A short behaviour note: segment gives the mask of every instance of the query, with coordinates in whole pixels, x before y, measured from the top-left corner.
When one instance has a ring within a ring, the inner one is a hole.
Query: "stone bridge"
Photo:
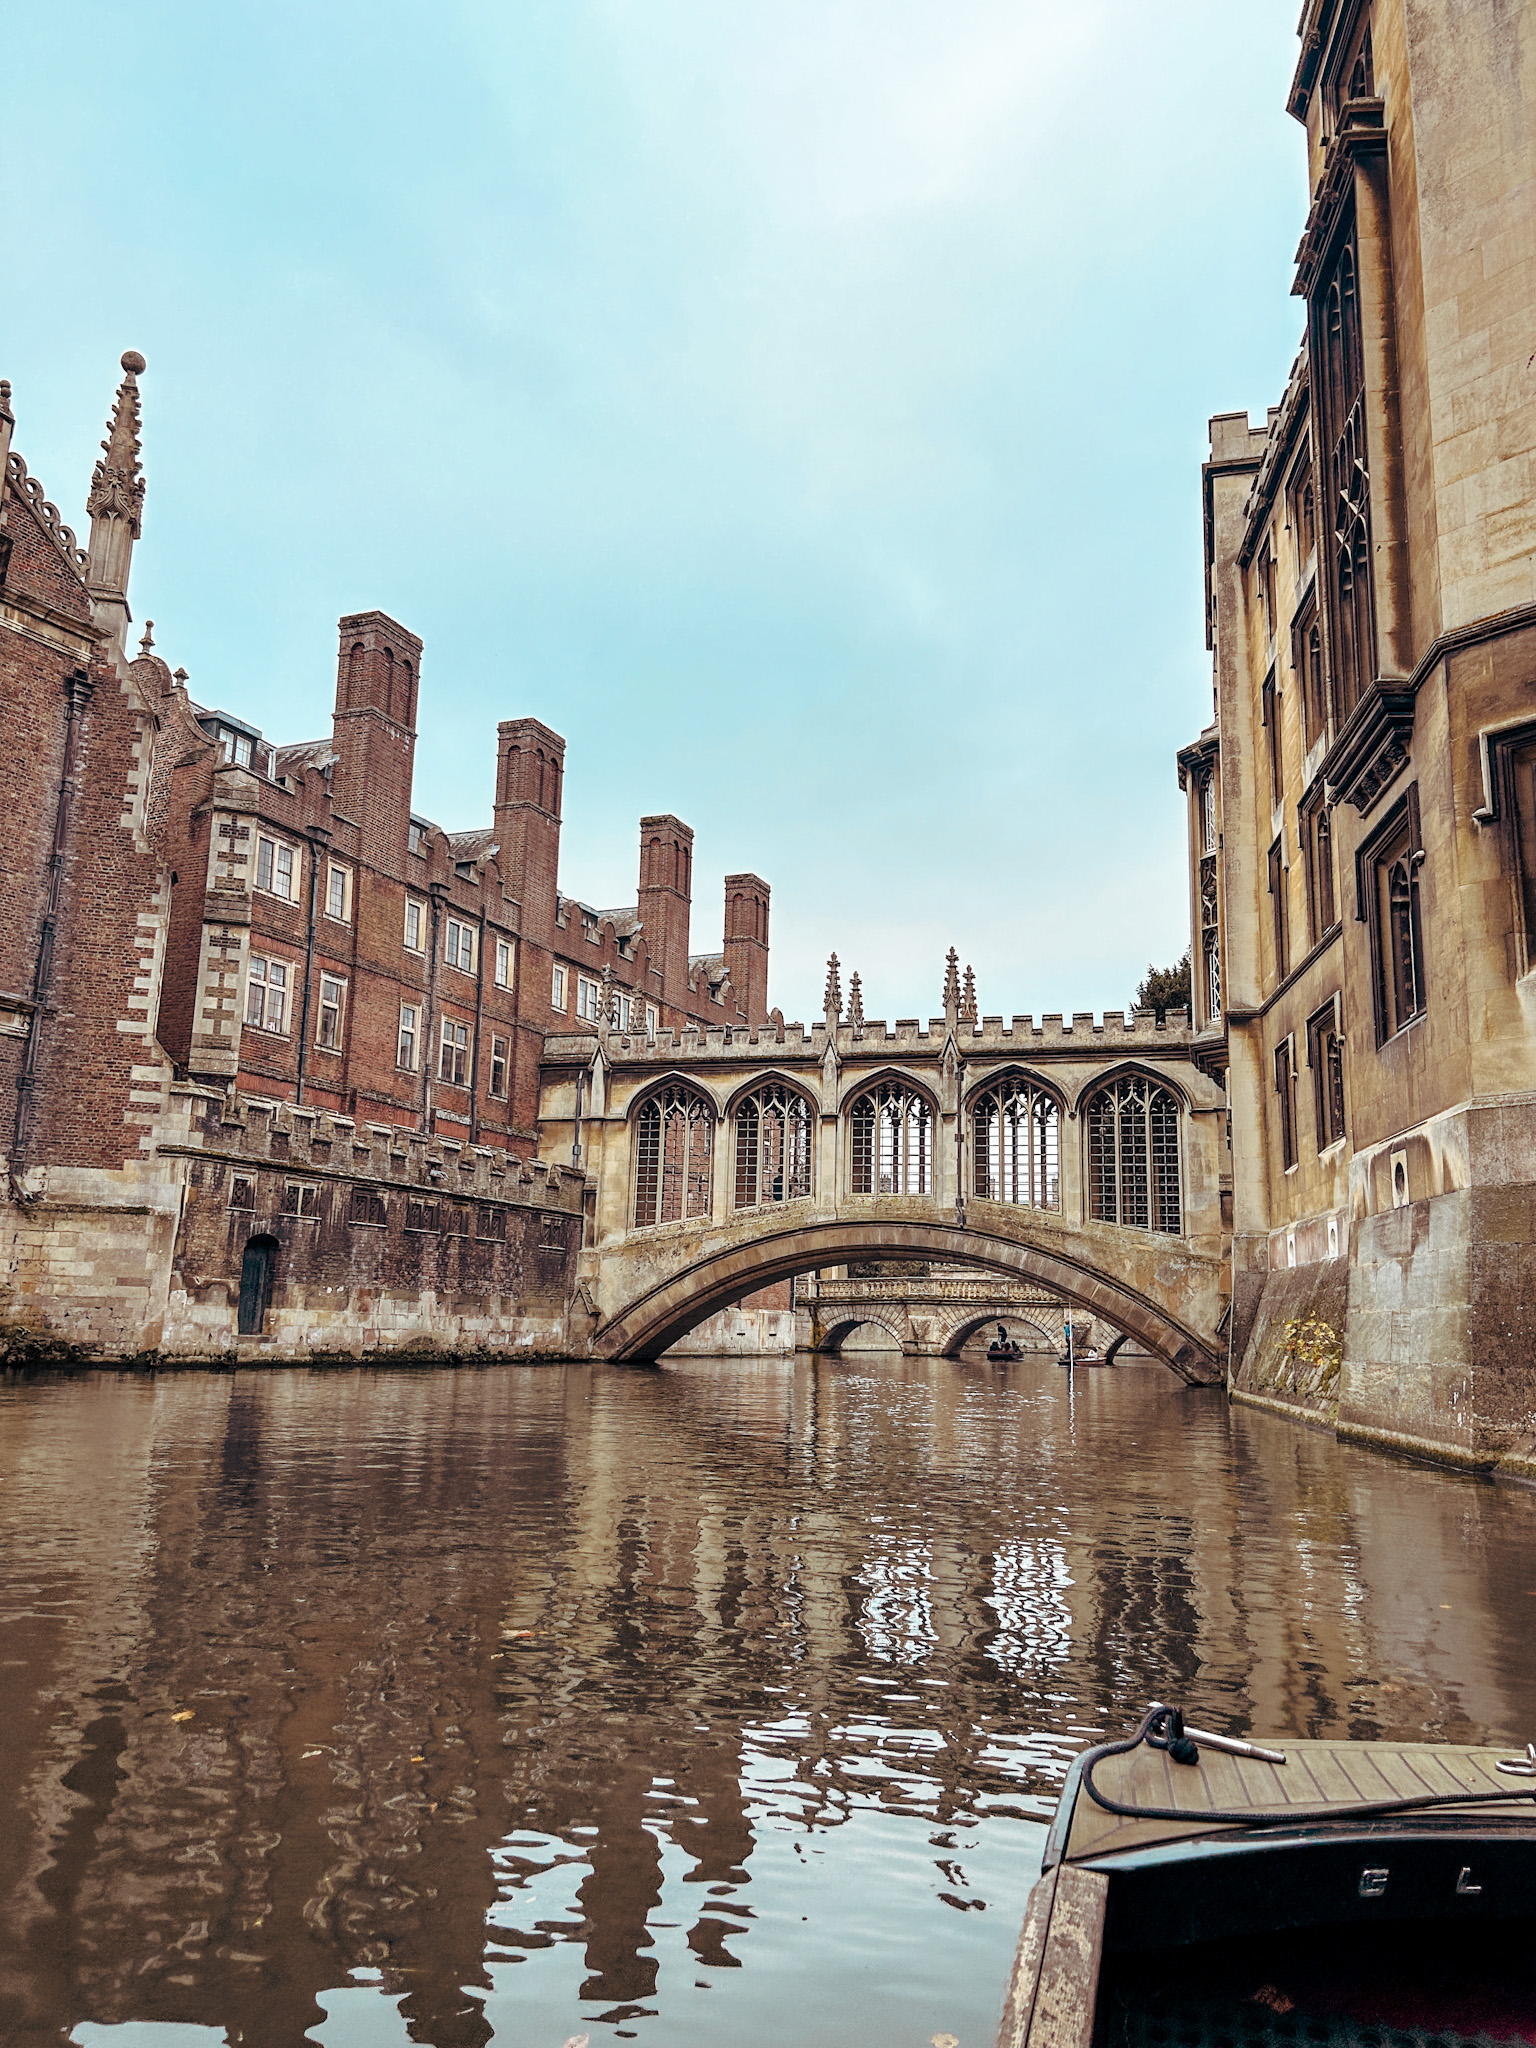
[[[1193,1060],[1183,1012],[1161,1025],[1150,1015],[967,1017],[951,979],[944,1017],[894,1025],[843,1014],[833,978],[824,1022],[803,1024],[635,1035],[609,1025],[546,1038],[539,1096],[541,1156],[586,1173],[586,1225],[570,1328],[577,1347],[610,1361],[651,1362],[703,1318],[774,1282],[829,1267],[911,1260],[976,1267],[1016,1286],[1045,1291],[1125,1332],[1191,1383],[1222,1379],[1228,1286],[1222,1196],[1228,1167],[1225,1094]]]
[[[857,1328],[873,1325],[881,1329],[907,1354],[957,1356],[971,1338],[1003,1321],[1016,1336],[1022,1327],[1024,1349],[1059,1354],[1063,1340],[1063,1304],[1049,1291],[974,1274],[969,1277],[932,1274],[870,1277],[810,1277],[797,1283],[796,1304],[809,1310],[813,1351],[836,1353]]]

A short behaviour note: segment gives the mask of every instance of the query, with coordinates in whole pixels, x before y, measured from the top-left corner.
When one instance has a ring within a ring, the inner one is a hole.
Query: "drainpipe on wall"
[[[65,681],[66,716],[63,755],[48,869],[49,879],[35,962],[27,1041],[18,1081],[10,1170],[13,1187],[25,1168],[43,1016],[51,981],[68,840],[75,765],[86,713],[96,687],[85,670],[77,668]]]
[[[309,846],[309,883],[305,955],[296,1079],[296,1103],[304,1102],[304,1085],[309,1045],[309,1025],[313,963],[316,933],[318,880],[322,854],[329,840],[329,831],[311,827],[307,834]]]
[[[479,1132],[478,1097],[478,1078],[480,1059],[480,1045],[483,1021],[484,961],[486,930],[486,913],[483,899],[478,924],[475,1025],[470,1067],[470,1144],[477,1144]],[[485,884],[482,877],[482,893]]]
[[[439,964],[440,919],[448,890],[447,882],[435,881],[428,884],[430,911],[430,946],[423,1056],[422,1127],[424,1133],[430,1134],[432,1122],[432,1064],[438,1029],[436,998]]]

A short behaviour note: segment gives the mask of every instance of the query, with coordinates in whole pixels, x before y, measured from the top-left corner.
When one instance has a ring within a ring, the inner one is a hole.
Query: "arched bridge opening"
[[[610,1310],[591,1331],[592,1354],[620,1363],[652,1363],[697,1324],[758,1288],[820,1268],[854,1263],[923,1260],[977,1267],[1042,1289],[1128,1333],[1190,1385],[1218,1384],[1223,1376],[1213,1340],[1201,1333],[1202,1307],[1214,1329],[1216,1275],[1176,1240],[1165,1241],[1154,1272],[1156,1293],[1115,1271],[1111,1246],[1105,1244],[1103,1265],[1090,1255],[1099,1248],[1084,1231],[1031,1242],[1014,1223],[1014,1234],[914,1217],[821,1218],[788,1223],[746,1238],[736,1229],[705,1228],[680,1234],[668,1244],[670,1269],[654,1277],[657,1260],[648,1258],[633,1289],[624,1285],[630,1270],[615,1268],[601,1290]]]
[[[943,1347],[943,1355],[952,1358],[959,1357],[969,1342],[984,1331],[990,1331],[1000,1324],[1008,1330],[1010,1336],[1017,1336],[1022,1331],[1029,1341],[1024,1347],[1027,1351],[1031,1345],[1054,1356],[1061,1346],[1060,1324],[1053,1330],[1035,1316],[1021,1314],[1018,1309],[1003,1304],[966,1318],[948,1336]]]
[[[818,1352],[832,1356],[840,1356],[848,1340],[860,1329],[877,1330],[885,1334],[896,1347],[906,1353],[916,1349],[910,1330],[902,1327],[895,1318],[873,1308],[855,1314],[851,1313],[829,1321],[823,1327],[820,1341],[815,1347]]]

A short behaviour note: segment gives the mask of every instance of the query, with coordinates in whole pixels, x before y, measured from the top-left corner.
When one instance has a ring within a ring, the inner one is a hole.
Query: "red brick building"
[[[643,818],[636,904],[602,912],[560,894],[558,876],[565,740],[531,717],[499,724],[494,812],[490,826],[451,833],[412,811],[412,772],[421,676],[422,642],[376,611],[341,619],[335,706],[328,738],[275,747],[245,719],[179,702],[183,740],[172,775],[167,847],[173,886],[160,1038],[182,1074],[257,1095],[524,1154],[532,1150],[543,1034],[604,1013],[623,1031],[642,1034],[688,1021],[758,1025],[766,1019],[768,885],[752,874],[727,878],[725,944],[718,955],[689,956],[693,832],[674,816]]]
[[[0,773],[10,828],[0,876],[0,1145],[6,1160],[0,1330],[14,1353],[53,1347],[97,1354],[227,1354],[241,1329],[312,1356],[316,1345],[509,1351],[557,1343],[580,1244],[581,1173],[535,1161],[538,1070],[545,1034],[601,1017],[632,1036],[688,1023],[757,1027],[766,1021],[769,887],[750,873],[727,877],[721,950],[690,954],[693,832],[669,814],[642,818],[635,902],[603,912],[561,894],[558,875],[565,740],[531,717],[499,724],[493,817],[479,829],[451,832],[412,811],[412,769],[422,685],[422,642],[379,611],[343,617],[329,736],[276,746],[249,719],[196,705],[144,633],[136,659],[127,652],[130,572],[144,504],[137,355],[130,353],[88,499],[90,541],[82,548],[14,450],[10,386],[0,383],[0,697],[8,743]]]

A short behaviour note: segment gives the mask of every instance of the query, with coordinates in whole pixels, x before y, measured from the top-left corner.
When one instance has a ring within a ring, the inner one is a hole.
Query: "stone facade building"
[[[565,741],[531,717],[501,723],[491,824],[451,834],[411,810],[422,642],[377,611],[342,619],[334,713],[326,738],[276,746],[247,718],[196,704],[144,634],[137,658],[128,655],[130,569],[144,504],[137,355],[130,353],[89,495],[90,541],[82,548],[14,450],[9,385],[0,385],[0,697],[8,740],[9,860],[0,871],[0,1089],[7,1106],[2,1309],[10,1355],[198,1356],[411,1347],[498,1352],[560,1348],[581,1234],[584,1176],[535,1159],[539,1069],[546,1032],[600,1017],[627,1032],[766,1024],[769,886],[751,873],[727,877],[722,949],[691,954],[692,830],[672,815],[642,818],[635,903],[601,912],[560,893],[558,875]]]
[[[1527,1468],[1536,1457],[1536,375],[1536,16],[1524,7],[1460,8],[1445,0],[1309,0],[1289,109],[1305,126],[1313,197],[1293,287],[1306,305],[1306,338],[1280,403],[1257,428],[1242,414],[1215,417],[1203,485],[1209,637],[1216,672],[1214,721],[1178,759],[1189,808],[1196,1046],[1229,1081],[1233,1159],[1234,1391],[1441,1457]]]

